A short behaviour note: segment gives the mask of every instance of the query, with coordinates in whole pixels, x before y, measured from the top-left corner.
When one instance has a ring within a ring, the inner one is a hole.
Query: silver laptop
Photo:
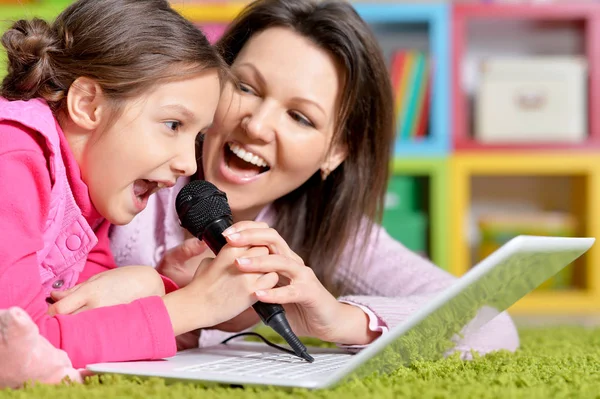
[[[583,254],[593,245],[595,238],[576,238],[517,236],[489,256],[401,323],[357,354],[350,354],[339,349],[308,348],[315,360],[312,364],[261,343],[237,342],[179,352],[176,356],[164,360],[92,364],[87,367],[91,372],[120,374],[240,385],[267,385],[315,389],[330,387],[346,379],[363,377],[376,373],[387,373],[416,360],[437,360],[448,354],[461,335],[479,328]]]

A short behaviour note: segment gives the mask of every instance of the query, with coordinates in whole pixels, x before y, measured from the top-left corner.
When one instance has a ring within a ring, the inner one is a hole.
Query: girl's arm
[[[111,224],[105,220],[94,230],[94,232],[98,239],[98,243],[92,250],[88,256],[85,267],[78,279],[78,283],[81,283],[98,274],[106,271],[114,269],[117,267],[110,249],[109,230],[110,232]],[[167,277],[161,274],[160,277],[162,278],[165,288],[165,292],[168,293],[178,289],[177,284]]]
[[[176,351],[174,335],[166,308],[160,297],[149,297],[128,304],[91,310],[74,315],[50,317],[47,313],[46,293],[42,287],[37,253],[43,246],[42,231],[48,213],[51,184],[44,153],[37,141],[37,134],[18,125],[2,122],[0,126],[0,233],[0,309],[15,306],[21,307],[30,315],[42,334],[55,346],[66,351],[76,368],[93,362],[161,358],[173,355]]]

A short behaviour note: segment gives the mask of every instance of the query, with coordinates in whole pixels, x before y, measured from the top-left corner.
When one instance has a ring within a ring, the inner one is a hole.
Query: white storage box
[[[575,57],[530,57],[509,59],[490,59],[482,63],[479,89],[475,99],[475,137],[477,141],[485,143],[571,143],[585,141],[587,134],[587,64],[585,58]]]

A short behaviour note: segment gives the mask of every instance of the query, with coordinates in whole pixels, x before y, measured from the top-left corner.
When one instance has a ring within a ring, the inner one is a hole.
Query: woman
[[[372,32],[349,4],[337,1],[315,2],[308,0],[257,0],[245,8],[216,45],[230,66],[237,83],[224,91],[212,127],[204,136],[200,149],[199,175],[226,192],[237,225],[227,234],[231,246],[267,245],[272,256],[236,260],[240,271],[275,272],[286,278],[284,286],[256,294],[259,301],[285,304],[289,320],[298,335],[309,335],[346,345],[365,345],[397,324],[454,281],[453,277],[397,243],[376,223],[381,216],[394,134],[391,88],[384,60]],[[127,226],[113,228],[111,245],[118,264],[152,264],[183,287],[190,280],[203,258],[213,256],[199,240],[185,237],[175,214],[174,199],[186,181],[180,181],[174,189],[158,194],[147,210]],[[500,349],[516,350],[519,338],[509,317],[503,313],[476,332],[467,334],[455,348],[467,356],[472,349],[482,353]],[[216,328],[237,331],[255,324],[259,318],[250,310],[230,322]],[[201,346],[218,342],[222,335],[206,329],[200,336]]]

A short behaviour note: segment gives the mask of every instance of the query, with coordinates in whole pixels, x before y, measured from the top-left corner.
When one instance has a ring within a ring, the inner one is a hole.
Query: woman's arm
[[[368,245],[363,262],[353,269],[349,267],[351,252],[347,250],[335,276],[349,295],[339,298],[340,301],[360,306],[369,310],[377,318],[370,323],[384,332],[403,322],[412,314],[433,299],[437,294],[456,281],[456,278],[408,249],[388,235],[383,228],[376,226],[367,241]],[[512,321],[506,313],[501,313],[479,329],[467,332],[463,338],[457,341],[456,349],[467,358],[472,350],[483,353],[501,349],[515,350],[519,344],[518,334]]]

